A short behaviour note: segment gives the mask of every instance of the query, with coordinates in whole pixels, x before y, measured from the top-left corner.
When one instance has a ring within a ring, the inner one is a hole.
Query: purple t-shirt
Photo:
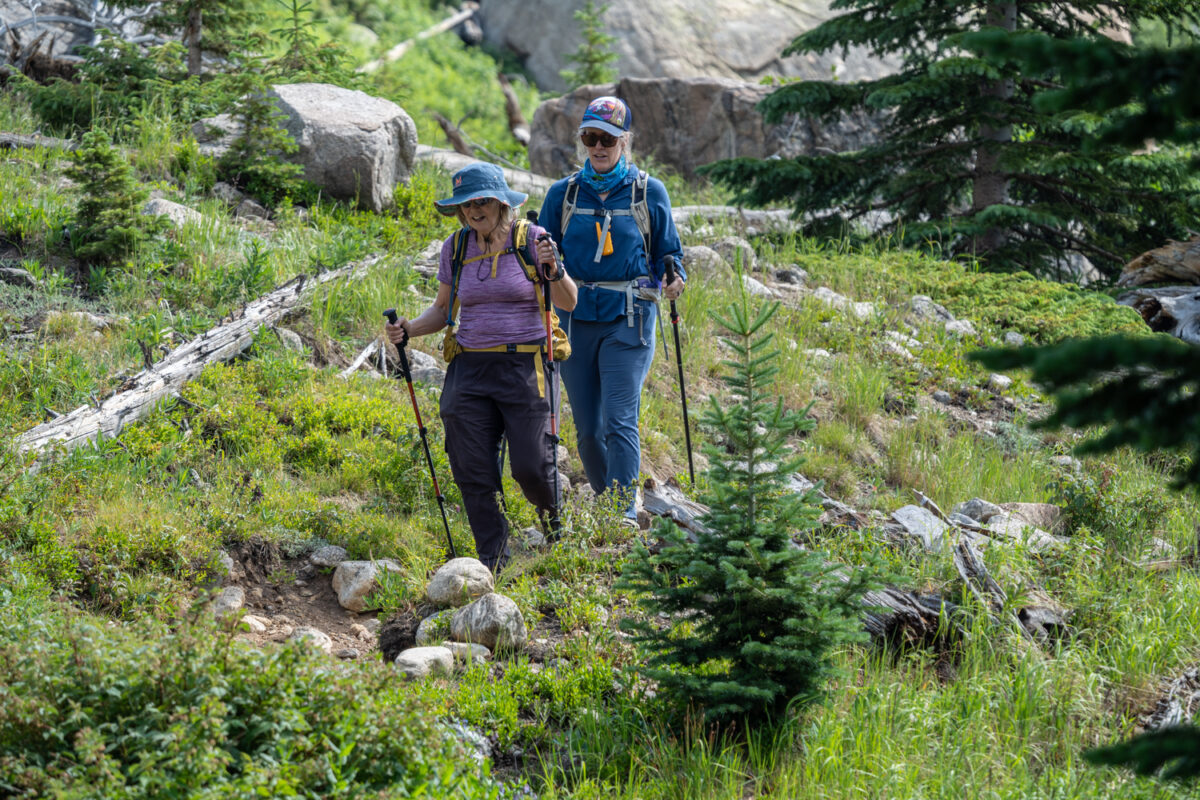
[[[540,310],[537,293],[539,286],[528,279],[515,254],[500,256],[496,268],[496,276],[492,277],[492,256],[471,261],[482,254],[474,232],[470,230],[457,292],[460,307],[456,336],[459,343],[466,348],[484,348],[543,339],[545,335],[544,319]],[[454,235],[443,243],[437,279],[450,286],[453,281],[452,263]],[[529,236],[531,241],[544,231],[541,227],[530,225]],[[511,230],[505,248],[512,246]]]

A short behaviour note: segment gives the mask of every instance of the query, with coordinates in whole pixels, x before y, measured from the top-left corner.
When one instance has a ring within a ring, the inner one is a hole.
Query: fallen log
[[[526,170],[508,167],[503,167],[507,183],[511,189],[528,194],[544,195],[554,180]],[[444,148],[435,148],[425,145],[418,145],[416,156],[417,160],[433,162],[452,173],[476,161],[476,159]]]
[[[439,113],[435,112],[430,112],[432,116],[441,128],[455,151],[460,154],[467,156],[474,156],[474,151],[469,143],[468,144],[460,129]]]
[[[461,8],[458,12],[427,29],[422,31],[415,36],[396,45],[388,50],[381,58],[370,61],[357,68],[357,72],[364,73],[374,72],[387,63],[400,59],[416,42],[450,30],[471,18],[476,12],[479,6],[477,2],[464,2]]]
[[[525,120],[518,99],[509,79],[502,73],[498,73],[497,76],[504,96],[509,128],[514,138],[525,147],[529,145],[531,134],[529,123]]]
[[[1192,285],[1168,287],[1136,289],[1117,298],[1118,304],[1130,306],[1138,312],[1152,331],[1168,333],[1191,344],[1200,344],[1200,287]]]
[[[23,135],[4,132],[0,132],[0,149],[25,149],[42,148],[69,151],[77,149],[77,143],[71,140],[43,136],[35,134],[31,135]]]
[[[211,329],[172,351],[161,360],[131,377],[124,389],[92,405],[81,406],[66,414],[22,433],[16,440],[17,453],[41,453],[53,447],[69,451],[103,437],[117,437],[125,426],[149,414],[161,400],[176,394],[187,381],[197,376],[207,365],[232,359],[248,347],[259,328],[272,325],[291,310],[307,300],[312,289],[332,281],[364,276],[376,258],[310,277],[300,276],[245,306],[234,318]]]

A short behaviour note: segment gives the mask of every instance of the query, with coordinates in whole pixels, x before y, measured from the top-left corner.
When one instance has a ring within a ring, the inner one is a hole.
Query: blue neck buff
[[[585,161],[581,174],[582,179],[590,186],[599,193],[605,193],[610,191],[622,182],[629,170],[629,160],[623,156],[610,171],[602,174],[595,172],[589,159]]]

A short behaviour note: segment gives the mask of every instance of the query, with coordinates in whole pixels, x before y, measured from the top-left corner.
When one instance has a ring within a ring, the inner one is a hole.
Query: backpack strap
[[[452,277],[450,287],[450,308],[448,309],[446,323],[451,330],[455,326],[459,307],[459,302],[457,290],[463,266],[468,239],[469,229],[464,227],[454,233],[452,261]]]
[[[603,226],[599,236],[599,244],[593,260],[598,263],[602,255],[603,240],[608,234],[612,216],[631,216],[642,236],[647,260],[647,273],[652,274],[650,266],[653,262],[652,245],[652,228],[647,197],[648,173],[640,168],[631,188],[630,205],[628,209],[582,209],[587,213],[604,218]],[[579,189],[578,178],[579,172],[570,175],[563,200],[561,215],[560,236],[565,238],[567,228],[570,218],[577,212],[577,197]]]

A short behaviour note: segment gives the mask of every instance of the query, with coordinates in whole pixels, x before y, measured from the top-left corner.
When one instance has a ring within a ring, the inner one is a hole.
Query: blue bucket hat
[[[458,206],[466,202],[480,198],[493,198],[513,208],[517,208],[525,202],[529,195],[511,190],[507,185],[503,169],[498,165],[480,162],[468,165],[454,174],[452,179],[453,195],[449,198],[434,202],[437,209],[444,215],[451,216],[455,214]]]
[[[582,131],[586,129],[598,129],[615,136],[620,136],[631,129],[632,114],[626,103],[618,98],[611,96],[605,96],[594,99],[590,102],[585,110],[578,130]]]

